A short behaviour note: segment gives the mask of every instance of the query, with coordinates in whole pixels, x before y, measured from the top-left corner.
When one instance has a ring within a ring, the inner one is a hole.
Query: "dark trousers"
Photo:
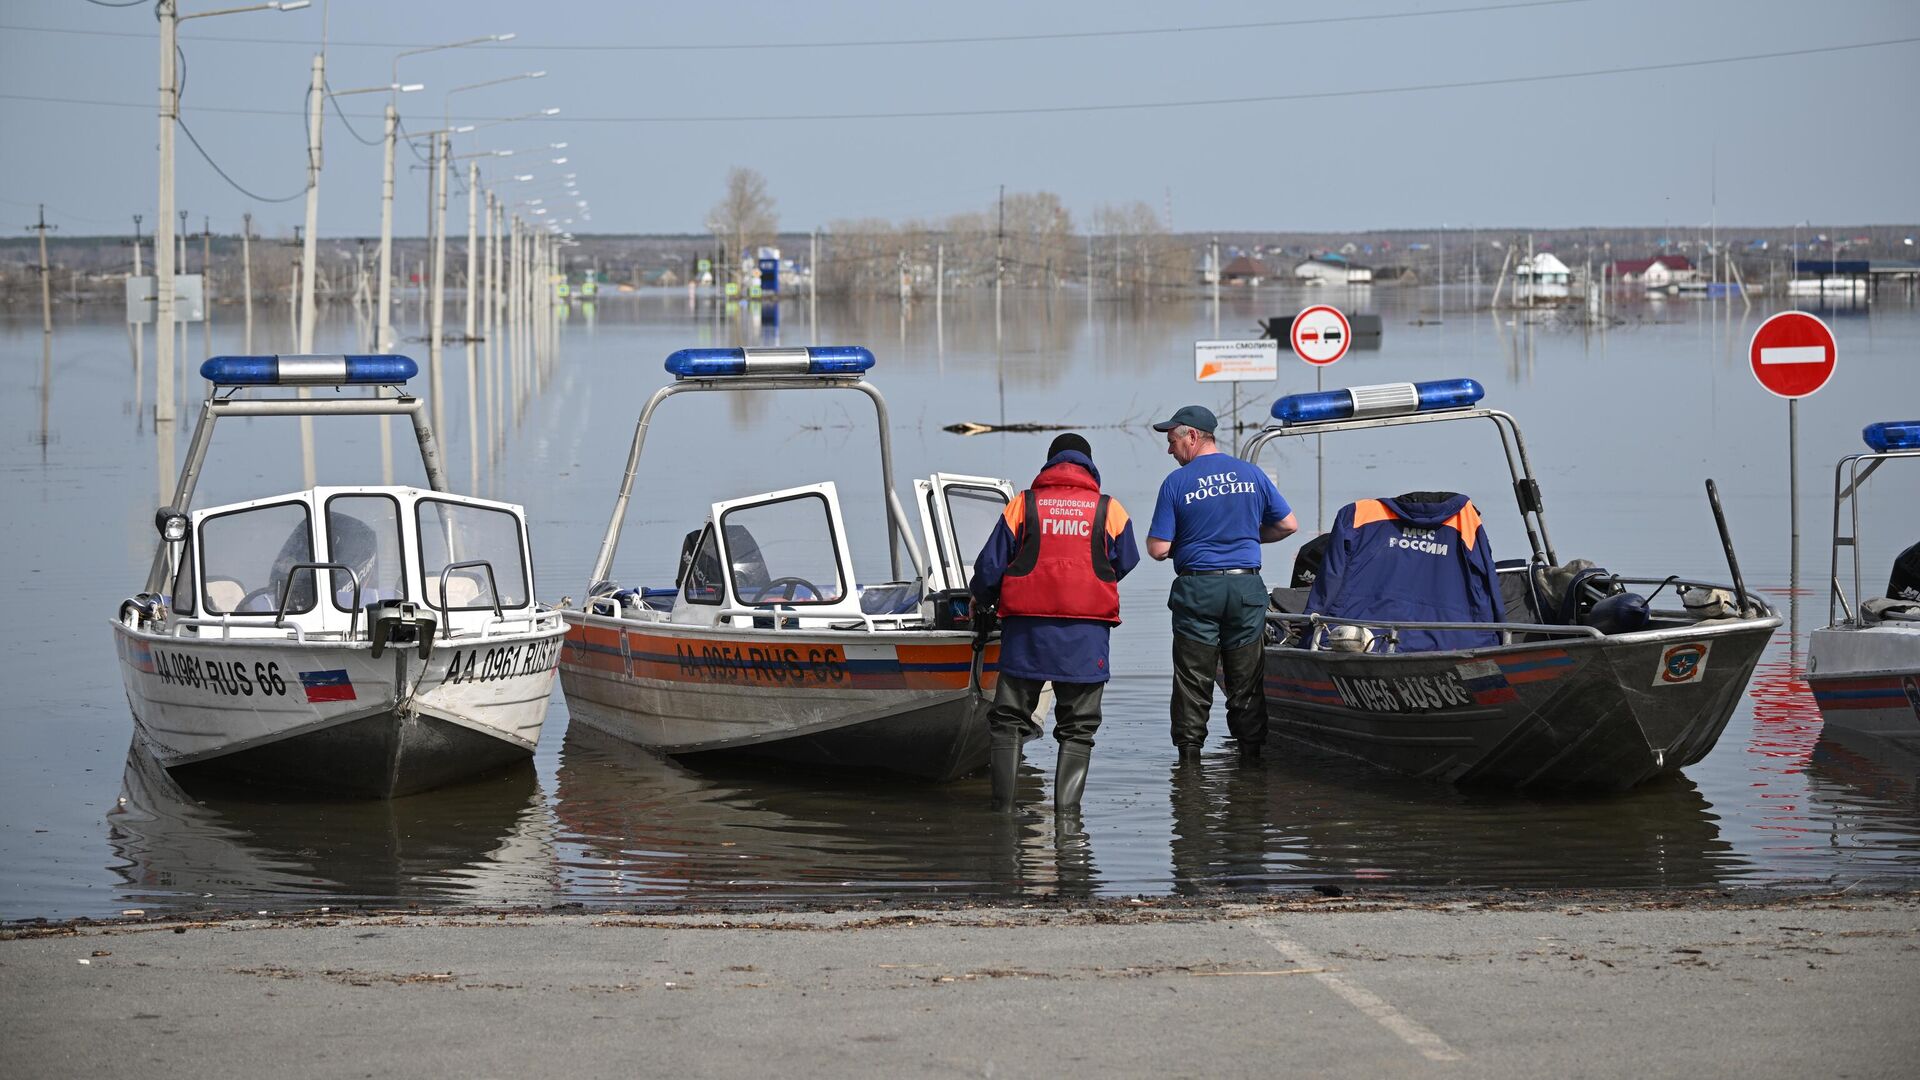
[[[1264,624],[1267,595],[1258,574],[1177,577],[1169,599],[1174,631],[1173,661],[1174,675],[1170,713],[1172,742],[1177,746],[1203,746],[1217,675],[1224,675],[1229,732],[1244,747],[1258,746],[1266,740],[1267,722],[1264,695]]]
[[[1055,681],[1053,685],[1055,697],[1055,738],[1062,744],[1073,742],[1093,746],[1094,735],[1101,723],[1101,704],[1105,683],[1072,683]],[[989,714],[989,725],[993,732],[1015,731],[1024,739],[1036,737],[1043,732],[1033,716],[1046,683],[1001,673],[999,677],[992,709]]]

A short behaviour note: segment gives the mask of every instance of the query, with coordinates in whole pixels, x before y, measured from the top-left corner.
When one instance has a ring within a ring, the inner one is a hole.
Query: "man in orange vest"
[[[1128,514],[1118,502],[1100,492],[1100,479],[1086,439],[1070,432],[1053,440],[1046,463],[1029,488],[1010,502],[976,560],[970,591],[982,602],[997,602],[1002,629],[998,684],[990,718],[993,809],[1011,811],[1023,740],[1041,734],[1033,716],[1046,682],[1053,683],[1055,695],[1055,736],[1060,745],[1054,790],[1056,814],[1078,813],[1108,671],[1109,631],[1120,622],[1117,584],[1140,560]]]

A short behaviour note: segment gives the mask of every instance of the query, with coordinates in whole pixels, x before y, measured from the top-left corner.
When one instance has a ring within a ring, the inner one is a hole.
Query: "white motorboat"
[[[801,761],[950,780],[985,765],[988,748],[987,711],[997,678],[999,640],[975,635],[966,596],[967,566],[1015,492],[1004,479],[938,474],[915,484],[920,529],[911,527],[895,489],[885,399],[863,376],[875,359],[861,347],[682,349],[665,362],[675,380],[655,393],[639,417],[614,509],[582,604],[564,611],[569,630],[560,673],[572,720],[669,755],[740,751]],[[684,392],[852,390],[868,397],[876,410],[883,492],[888,512],[892,582],[856,584],[847,529],[834,483],[821,483],[716,502],[704,524],[680,539],[681,568],[670,588],[622,588],[610,578],[650,419],[666,398]],[[903,578],[902,549],[911,559],[911,578]]]
[[[403,356],[213,357],[200,370],[211,385],[170,504],[155,515],[162,537],[144,591],[122,603],[114,623],[120,666],[138,734],[157,760],[180,780],[204,775],[358,796],[390,797],[424,790],[530,757],[544,721],[565,629],[558,611],[536,601],[523,512],[519,506],[450,493],[422,404],[402,389],[418,368]],[[372,414],[410,417],[430,486],[327,486],[214,507],[190,508],[217,419],[236,416],[302,417]],[[334,387],[340,393],[318,400],[271,395],[272,387]]]
[[[1844,456],[1836,466],[1833,538],[1829,586],[1829,624],[1810,635],[1807,680],[1827,726],[1863,732],[1920,752],[1920,596],[1910,596],[1890,580],[1890,596],[1866,598],[1860,548],[1860,499],[1862,482],[1889,462],[1920,463],[1920,421],[1872,423],[1862,433],[1870,452]],[[1841,584],[1841,549],[1851,552],[1851,592]],[[1910,485],[1904,494],[1910,501],[1917,492]]]

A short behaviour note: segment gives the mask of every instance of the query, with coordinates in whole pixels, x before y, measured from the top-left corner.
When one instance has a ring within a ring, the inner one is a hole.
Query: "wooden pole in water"
[[[50,336],[53,331],[51,318],[50,274],[46,244],[46,234],[50,230],[58,227],[46,224],[44,216],[44,204],[40,204],[38,214],[38,224],[28,227],[28,231],[37,231],[39,235],[39,255],[38,272],[41,284],[43,323],[43,335]]]
[[[243,266],[244,352],[250,356],[253,352],[253,313],[252,309],[253,285],[251,270],[251,212],[243,213],[243,229],[242,244]]]

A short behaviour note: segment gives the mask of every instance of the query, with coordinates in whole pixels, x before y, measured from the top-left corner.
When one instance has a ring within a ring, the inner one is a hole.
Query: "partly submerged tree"
[[[747,256],[749,249],[771,241],[776,234],[777,222],[774,199],[768,194],[765,178],[754,169],[737,166],[729,170],[724,197],[709,211],[708,225],[718,238],[732,246],[726,257],[732,262]]]

